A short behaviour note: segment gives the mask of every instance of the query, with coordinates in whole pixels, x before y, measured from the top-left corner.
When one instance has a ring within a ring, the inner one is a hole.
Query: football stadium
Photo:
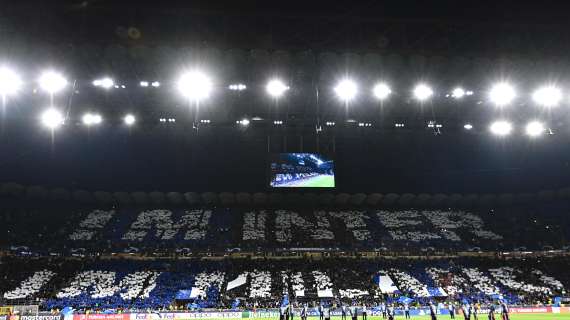
[[[36,0],[1,3],[0,17],[0,320],[189,320],[196,319],[329,320],[570,320],[570,79],[568,3],[527,1],[285,1],[187,1]]]

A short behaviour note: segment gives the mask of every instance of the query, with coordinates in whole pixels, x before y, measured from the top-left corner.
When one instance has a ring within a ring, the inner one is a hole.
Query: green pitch
[[[315,187],[320,188],[335,187],[334,176],[328,175],[319,175],[317,176],[297,181],[289,182],[278,185],[278,187]]]
[[[300,187],[335,187],[335,185],[334,176],[328,175],[321,175],[301,181],[295,186]]]
[[[570,319],[570,314],[566,313],[562,314],[546,313],[541,313],[539,314],[515,314],[510,316],[510,319],[515,320],[533,320],[537,319],[538,320],[563,319],[563,320]],[[496,319],[498,319],[497,316]]]
[[[511,314],[510,317],[511,320],[559,320],[557,319],[566,320],[570,320],[570,314],[564,314],[542,313],[538,313],[536,314]],[[432,318],[429,316],[412,316],[411,318],[415,320],[429,320]],[[438,315],[437,320],[448,320],[450,319],[449,315]],[[488,318],[486,314],[484,315],[479,315],[478,320],[487,320]],[[370,320],[381,320],[381,317],[370,317]],[[501,320],[500,313],[494,316],[496,320]],[[458,320],[463,320],[463,316],[456,316],[455,319]],[[404,316],[396,316],[395,319],[404,319]]]

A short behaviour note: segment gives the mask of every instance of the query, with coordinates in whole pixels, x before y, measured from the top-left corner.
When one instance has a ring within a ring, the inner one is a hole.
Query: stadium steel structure
[[[135,4],[67,0],[56,3],[30,2],[6,5],[0,32],[0,65],[8,65],[22,74],[22,78],[33,83],[41,71],[51,68],[66,74],[72,89],[54,101],[70,119],[78,122],[86,111],[99,111],[106,121],[121,121],[127,112],[136,112],[139,120],[159,124],[161,119],[176,119],[177,124],[190,120],[185,102],[175,95],[173,83],[185,68],[203,68],[210,76],[215,87],[211,98],[200,108],[200,119],[214,126],[233,125],[244,118],[263,118],[271,128],[276,120],[281,126],[297,131],[306,126],[310,132],[331,122],[340,127],[348,120],[355,120],[347,125],[391,129],[402,123],[408,128],[425,128],[430,120],[437,122],[446,130],[462,129],[465,124],[474,123],[475,132],[499,116],[512,116],[511,121],[524,123],[543,114],[532,106],[529,92],[540,86],[554,82],[566,93],[569,65],[565,58],[569,44],[563,31],[566,21],[562,4],[527,6],[519,2],[495,3],[492,9],[478,3],[458,5],[451,0],[436,4],[391,2],[357,4],[351,5],[327,2],[239,3],[219,4],[201,1]],[[512,107],[497,114],[488,110],[485,101],[490,86],[500,80],[508,80],[517,88],[518,98]],[[345,76],[354,79],[359,87],[359,94],[348,110],[334,97],[333,88]],[[267,97],[263,89],[268,80],[280,77],[291,89],[277,104]],[[430,103],[421,108],[411,101],[411,90],[419,82],[429,83],[435,93]],[[394,93],[381,107],[370,91],[377,81],[386,81]],[[105,76],[114,78],[120,92],[91,92],[92,81]],[[473,96],[460,102],[444,98],[457,86],[474,91]],[[38,103],[44,108],[47,100],[22,98],[18,101],[23,107],[20,116]],[[545,113],[543,121],[567,119],[567,114],[554,112],[551,116]],[[246,91],[228,90],[229,85],[246,84]],[[25,85],[26,94],[34,90],[33,86]],[[160,89],[150,85],[156,81],[161,83]],[[148,82],[149,87],[140,88],[140,82]],[[546,123],[557,130],[561,124]],[[567,106],[566,97],[560,106]]]
[[[39,186],[25,186],[15,183],[1,183],[0,188],[0,195],[7,201],[3,204],[10,208],[12,199],[20,207],[23,199],[33,200],[41,205],[45,204],[91,206],[107,207],[116,206],[174,206],[200,205],[209,206],[248,206],[319,207],[384,207],[449,208],[488,208],[536,203],[546,203],[570,198],[570,187],[556,190],[546,190],[530,193],[474,194],[445,194],[441,193],[433,194],[360,193],[308,192],[230,192],[161,192],[157,191],[149,192],[122,192],[71,190],[64,188],[51,188]]]
[[[430,121],[440,124],[448,130],[461,129],[467,123],[477,123],[476,129],[487,127],[491,119],[513,117],[515,122],[541,118],[545,121],[568,118],[567,81],[565,77],[566,63],[558,59],[479,58],[408,55],[375,52],[355,53],[267,50],[222,50],[207,47],[187,48],[110,46],[103,49],[87,45],[71,48],[21,49],[13,47],[1,62],[22,74],[24,84],[18,96],[9,97],[6,115],[10,116],[10,105],[22,105],[21,115],[36,107],[44,107],[49,103],[38,90],[36,79],[46,66],[59,71],[68,78],[68,89],[55,96],[54,104],[63,109],[70,120],[79,122],[84,112],[96,110],[104,115],[105,120],[120,122],[125,113],[136,112],[138,120],[156,124],[162,119],[176,119],[178,123],[193,120],[188,114],[189,104],[176,93],[176,82],[183,70],[202,69],[212,80],[211,97],[200,102],[200,111],[197,123],[212,126],[234,125],[243,118],[259,118],[272,128],[277,120],[285,127],[324,127],[328,124],[382,128],[392,129],[397,122],[409,127],[425,128]],[[531,99],[533,91],[542,86],[552,84],[558,86],[564,95],[560,103],[560,108],[543,110]],[[496,109],[489,100],[489,90],[498,81],[510,82],[516,90],[516,97],[508,108]],[[337,98],[333,88],[344,78],[351,78],[358,86],[358,93],[354,100],[345,103]],[[265,91],[266,83],[273,78],[280,78],[291,89],[278,99],[272,99]],[[425,83],[433,89],[434,95],[421,104],[414,99],[413,90],[418,83]],[[373,94],[373,86],[381,81],[387,83],[393,93],[381,102]],[[107,90],[93,86],[93,81],[106,76],[114,80],[115,86]],[[460,99],[453,98],[453,90],[459,87],[474,94]],[[246,90],[233,90],[229,88],[241,84]],[[551,123],[553,129],[563,128],[563,124]]]

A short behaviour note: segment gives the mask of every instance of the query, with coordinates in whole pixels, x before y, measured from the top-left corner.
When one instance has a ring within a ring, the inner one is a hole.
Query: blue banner
[[[191,295],[191,290],[179,290],[176,294],[175,299],[178,300],[189,300]]]
[[[399,303],[404,304],[409,304],[414,301],[410,298],[405,296],[400,296],[398,300]]]

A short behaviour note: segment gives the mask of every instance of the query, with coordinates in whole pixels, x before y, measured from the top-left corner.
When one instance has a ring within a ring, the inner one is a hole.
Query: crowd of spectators
[[[0,235],[3,256],[0,266],[0,296],[2,303],[40,303],[44,309],[59,309],[69,305],[82,309],[159,309],[216,307],[225,308],[251,308],[278,307],[285,292],[290,295],[293,303],[317,305],[324,300],[356,301],[372,305],[381,301],[394,301],[403,295],[424,304],[433,299],[440,301],[468,299],[485,302],[500,296],[514,304],[545,304],[555,296],[564,296],[570,281],[567,271],[568,260],[563,257],[568,248],[568,223],[556,210],[539,214],[532,210],[503,211],[419,210],[328,209],[324,208],[298,210],[245,208],[131,209],[110,208],[82,210],[67,209],[59,210],[4,209],[0,223],[7,227]],[[389,276],[397,288],[396,292],[382,292],[374,279],[380,273]],[[524,253],[508,259],[514,252],[541,251],[536,257],[524,260]],[[184,300],[175,300],[178,290],[191,290],[192,298]],[[327,251],[320,261],[302,252]],[[436,250],[441,253],[436,260],[423,260]],[[381,253],[373,259],[357,258],[371,252]],[[231,253],[255,258],[220,258]],[[459,258],[457,252],[472,255],[466,251],[475,251],[472,258]],[[547,258],[545,253],[556,251],[558,258]],[[481,257],[490,255],[501,256],[499,260]],[[205,262],[194,257],[199,252]],[[228,290],[230,281],[237,286]]]
[[[568,221],[553,213],[539,215],[534,212],[524,211],[514,213],[490,211],[469,212],[458,210],[369,210],[361,209],[331,210],[325,209],[303,210],[271,209],[209,208],[185,210],[181,209],[161,209],[143,210],[114,208],[106,210],[76,210],[70,209],[44,212],[36,210],[6,210],[0,217],[2,225],[6,226],[5,232],[0,233],[4,249],[15,248],[15,251],[69,255],[74,254],[105,253],[186,254],[190,252],[225,252],[230,250],[259,251],[293,250],[300,248],[318,248],[331,251],[350,251],[419,252],[427,250],[448,252],[469,251],[533,251],[568,250]],[[532,234],[532,238],[525,235]]]
[[[286,292],[296,304],[318,304],[322,301],[347,301],[374,305],[382,301],[393,303],[403,296],[413,299],[415,303],[424,305],[430,301],[440,302],[469,300],[487,303],[500,297],[512,304],[538,305],[550,303],[555,296],[565,296],[570,279],[565,269],[569,261],[565,258],[539,258],[531,260],[502,260],[478,258],[432,259],[383,259],[331,258],[314,260],[310,259],[229,259],[203,261],[191,259],[177,260],[151,260],[104,258],[98,259],[3,257],[1,267],[1,299],[4,304],[39,302],[44,309],[60,309],[69,305],[79,309],[127,309],[218,308],[277,308]],[[390,276],[397,288],[395,292],[381,292],[375,278],[380,273]],[[192,290],[192,296],[176,300],[179,290]],[[230,289],[228,283],[236,279],[243,279]]]

